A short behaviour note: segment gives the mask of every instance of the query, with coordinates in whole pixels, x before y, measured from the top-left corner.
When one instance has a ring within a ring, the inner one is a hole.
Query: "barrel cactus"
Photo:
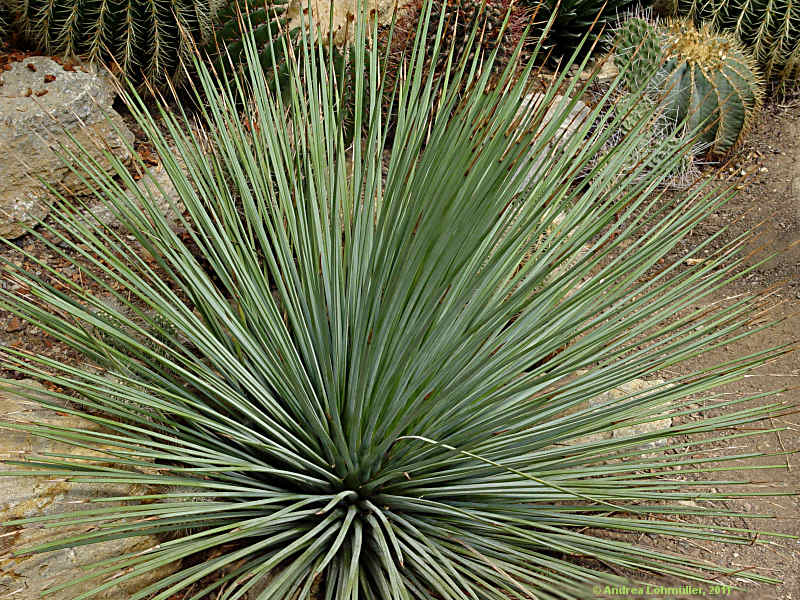
[[[606,151],[636,131],[638,142],[629,162],[621,169],[624,173],[637,171],[645,160],[649,162],[645,169],[658,168],[661,160],[674,155],[681,155],[681,160],[670,167],[669,176],[662,184],[666,187],[682,188],[695,179],[694,175],[696,170],[694,148],[687,148],[681,131],[676,131],[675,120],[666,116],[662,101],[664,94],[663,90],[665,53],[664,46],[665,36],[648,12],[637,12],[621,22],[609,37],[615,53],[615,60],[621,69],[621,86],[615,91],[614,110],[621,118],[614,126],[619,129],[609,141]]]
[[[775,78],[785,83],[797,80],[800,76],[800,3],[783,0],[749,0],[742,2],[732,2],[728,0],[675,0],[677,13],[693,18],[695,23],[708,22],[718,29],[731,32],[753,51],[766,77]]]
[[[665,111],[679,122],[686,120],[687,130],[701,130],[699,140],[708,145],[711,154],[721,155],[734,148],[749,130],[762,103],[762,82],[752,55],[731,34],[715,32],[707,25],[697,29],[688,21],[676,21],[666,28],[667,51],[668,59],[664,67],[665,77],[663,86],[666,92]]]
[[[192,46],[190,39],[201,40],[210,34],[214,15],[223,5],[224,0],[173,0],[169,2],[154,0],[8,0],[10,11],[19,24],[23,34],[32,45],[50,54],[87,57],[92,62],[109,62],[119,67],[120,71],[137,83],[148,82],[160,87],[181,75]]]
[[[627,67],[623,73],[623,82],[628,89],[635,90],[648,83],[652,83],[654,74],[658,73],[664,59],[663,36],[654,22],[650,20],[645,16],[634,16],[621,23],[614,33],[613,44],[617,63]]]
[[[288,29],[288,19],[286,15],[289,0],[241,0],[226,3],[216,14],[213,35],[209,37],[204,49],[218,60],[231,61],[236,65],[243,63],[243,28],[252,28],[262,64],[265,68],[274,60],[280,63],[283,59],[283,46],[280,35]]]
[[[717,32],[709,25],[697,28],[688,20],[677,20],[663,26],[641,18],[633,18],[631,24],[621,26],[616,37],[616,50],[625,85],[630,89],[636,89],[646,81],[651,96],[658,97],[665,115],[669,120],[698,136],[698,141],[713,155],[723,155],[738,145],[749,129],[762,103],[763,85],[753,57],[731,33]]]

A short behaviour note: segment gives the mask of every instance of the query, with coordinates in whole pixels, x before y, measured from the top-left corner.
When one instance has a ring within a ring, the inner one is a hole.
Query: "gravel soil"
[[[710,251],[751,230],[759,234],[749,245],[751,252],[737,280],[704,301],[705,306],[769,288],[773,289],[771,308],[756,321],[749,336],[663,374],[663,378],[688,373],[767,348],[784,345],[798,346],[800,339],[800,98],[768,105],[745,142],[718,174],[706,169],[705,176],[744,178],[736,197],[701,224],[676,250],[675,259],[727,225],[729,229],[713,242]],[[708,457],[755,453],[772,454],[751,460],[749,464],[764,467],[754,471],[736,470],[725,473],[723,479],[756,483],[748,489],[786,494],[769,497],[752,497],[720,503],[718,507],[740,512],[770,516],[766,518],[704,519],[705,524],[774,532],[788,537],[751,536],[752,543],[741,545],[710,544],[701,540],[679,541],[641,536],[636,541],[683,556],[690,555],[733,569],[752,569],[762,575],[782,580],[778,585],[756,584],[738,574],[720,580],[720,588],[697,583],[695,590],[677,590],[683,582],[667,577],[640,577],[655,586],[643,594],[621,590],[598,594],[597,598],[677,599],[724,598],[743,600],[800,600],[800,540],[791,538],[800,536],[800,461],[796,452],[800,451],[800,355],[795,351],[783,355],[740,381],[719,389],[728,398],[747,398],[768,391],[783,390],[769,401],[780,400],[788,405],[783,414],[751,428],[781,429],[738,439],[736,445],[708,444]],[[774,320],[775,325],[763,330],[759,326]],[[755,407],[759,400],[746,403]],[[740,591],[725,586],[740,586]]]

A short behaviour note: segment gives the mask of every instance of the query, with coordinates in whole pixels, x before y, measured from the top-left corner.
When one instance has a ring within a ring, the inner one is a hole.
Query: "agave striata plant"
[[[713,502],[743,494],[719,471],[744,468],[734,455],[711,460],[698,452],[709,433],[718,440],[750,434],[730,429],[779,410],[779,400],[754,408],[709,393],[784,350],[764,351],[694,372],[614,401],[589,402],[617,387],[692,359],[741,335],[762,297],[750,297],[684,314],[736,275],[743,238],[715,250],[705,242],[691,251],[705,260],[687,269],[673,251],[694,226],[729,197],[699,186],[666,208],[652,191],[681,155],[659,153],[658,168],[629,169],[629,154],[639,150],[643,126],[635,127],[600,161],[593,160],[609,137],[607,94],[585,119],[574,119],[578,78],[557,77],[540,103],[525,99],[533,67],[514,78],[510,67],[494,86],[475,61],[452,64],[448,78],[422,77],[423,45],[416,44],[396,92],[398,121],[385,179],[381,158],[385,150],[376,38],[359,25],[352,59],[371,81],[354,83],[356,137],[348,150],[342,131],[333,58],[292,61],[288,99],[273,94],[252,36],[245,39],[246,75],[220,78],[198,60],[200,98],[208,99],[199,117],[163,110],[158,125],[133,92],[128,97],[132,113],[155,145],[183,205],[183,236],[173,232],[150,192],[143,192],[118,160],[114,179],[80,153],[67,157],[122,222],[122,231],[101,223],[74,201],[61,198],[47,237],[32,233],[82,272],[84,286],[41,263],[42,276],[7,262],[5,272],[24,292],[2,286],[2,306],[80,352],[91,365],[75,366],[6,348],[4,366],[55,384],[74,408],[60,408],[93,424],[84,431],[6,421],[2,426],[101,450],[107,458],[91,461],[85,455],[20,458],[9,472],[81,482],[147,484],[151,492],[89,502],[81,511],[16,520],[14,527],[88,524],[88,533],[15,551],[40,552],[121,537],[164,533],[166,541],[143,552],[111,558],[85,573],[70,573],[64,587],[97,577],[97,591],[185,558],[179,569],[129,598],[241,598],[269,573],[258,600],[317,597],[329,600],[583,598],[592,584],[624,581],[602,564],[705,581],[728,574],[727,568],[620,539],[590,535],[593,529],[752,544],[753,532],[715,525],[713,530],[683,517],[728,514]],[[650,432],[623,427],[690,413],[697,418]],[[641,445],[661,440],[666,445],[656,456],[642,454]],[[698,479],[672,477],[677,467],[691,467]],[[709,392],[703,413],[692,408],[696,395]],[[433,26],[428,5],[417,40]],[[738,577],[768,580],[752,572],[736,570]],[[236,109],[250,106],[246,125]],[[538,173],[526,186],[527,165]],[[303,32],[305,50],[317,48]],[[443,105],[431,118],[434,97]]]
[[[551,46],[554,56],[568,58],[575,48],[580,45],[584,51],[589,51],[593,46],[581,41],[588,36],[594,38],[601,35],[606,27],[636,3],[631,0],[522,0],[522,4],[539,17],[537,20],[544,24],[551,17],[553,22],[543,28],[548,34],[547,45]]]

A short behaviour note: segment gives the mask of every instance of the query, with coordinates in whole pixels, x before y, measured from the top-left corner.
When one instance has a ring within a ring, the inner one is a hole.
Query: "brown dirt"
[[[752,270],[717,294],[706,299],[706,304],[773,287],[775,304],[765,320],[778,321],[772,328],[759,331],[736,343],[705,354],[694,362],[665,375],[672,376],[719,364],[730,358],[785,344],[797,344],[800,339],[800,99],[768,106],[745,143],[725,168],[726,174],[745,176],[748,180],[729,203],[699,226],[678,250],[685,252],[726,225],[730,228],[713,246],[719,246],[755,228],[761,234],[750,245],[753,252],[746,262]],[[715,590],[698,583],[699,592],[687,593],[614,594],[597,596],[601,598],[676,599],[695,600],[700,597],[746,600],[800,600],[800,540],[787,537],[754,536],[753,544],[735,545],[712,544],[695,540],[688,542],[654,538],[643,542],[660,549],[704,559],[732,569],[752,569],[762,575],[783,580],[779,585],[756,584],[737,574],[719,581],[742,587],[744,591]],[[743,438],[733,447],[714,446],[718,456],[762,452],[775,455],[753,459],[750,464],[761,466],[776,465],[780,467],[753,471],[739,470],[724,474],[726,478],[736,481],[758,481],[756,491],[797,492],[800,487],[800,461],[795,453],[800,451],[800,408],[789,408],[787,413],[762,424],[763,428],[780,428],[784,430]],[[725,521],[705,519],[709,525],[724,525],[800,537],[800,495],[749,498],[721,503],[719,507],[754,514],[771,514],[769,519],[743,518]],[[776,398],[792,405],[800,405],[800,355],[796,352],[787,354],[756,371],[745,379],[720,389],[729,398],[744,398],[767,391],[784,390]],[[655,585],[679,586],[682,582],[670,578],[644,577]]]
[[[738,355],[781,344],[796,344],[800,338],[800,99],[784,104],[776,103],[766,109],[740,154],[746,160],[734,167],[756,172],[756,177],[718,214],[721,222],[733,222],[728,238],[760,225],[762,250],[749,260],[755,265],[772,251],[780,253],[758,266],[753,272],[726,290],[725,295],[783,284],[776,292],[777,305],[773,316],[781,322],[766,331],[758,332],[727,350],[709,353],[702,358],[701,364],[710,366],[734,354]],[[800,540],[778,538],[764,545],[729,547],[715,551],[713,558],[730,567],[754,566],[763,574],[783,579],[783,583],[775,587],[760,585],[736,597],[764,600],[797,600],[800,596]],[[779,399],[799,405],[800,355],[792,352],[758,370],[757,374],[722,390],[736,396],[746,396],[764,391],[786,388]],[[752,499],[734,502],[732,508],[776,515],[769,522],[741,519],[750,526],[800,537],[800,496],[785,496],[769,499]],[[752,438],[745,438],[741,451],[800,452],[800,413],[791,410],[789,415],[774,419],[770,425],[786,430]],[[785,468],[758,471],[757,478],[769,486],[786,486],[796,492],[800,486],[800,461],[795,453],[757,460],[761,464],[785,463]],[[752,477],[749,473],[738,471],[733,473],[734,478],[743,479]]]

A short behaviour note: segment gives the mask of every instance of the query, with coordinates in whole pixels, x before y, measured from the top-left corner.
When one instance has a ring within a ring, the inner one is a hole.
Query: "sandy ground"
[[[745,354],[762,348],[799,342],[800,331],[800,99],[768,108],[740,153],[743,161],[733,167],[756,172],[754,180],[728,205],[718,215],[720,222],[734,222],[728,235],[732,236],[760,225],[762,235],[754,245],[764,244],[765,248],[750,259],[753,264],[772,251],[781,252],[725,291],[726,295],[782,284],[775,294],[777,304],[771,316],[782,320],[770,329],[757,333],[726,350],[709,353],[702,358],[702,363],[710,365],[723,360],[730,354]],[[776,538],[764,544],[714,549],[712,558],[729,567],[756,567],[764,574],[784,579],[779,586],[750,586],[748,591],[735,597],[757,600],[800,600],[800,540]],[[800,450],[800,414],[796,410],[763,425],[784,428],[784,431],[743,439],[741,452],[754,451],[790,453],[757,460],[759,464],[785,464],[785,468],[760,470],[755,477],[769,486],[784,487],[796,491],[800,486],[800,461],[795,453]],[[735,396],[750,395],[769,390],[786,389],[779,398],[792,404],[800,404],[800,354],[792,353],[761,368],[752,376],[722,391]],[[731,508],[775,515],[769,521],[742,519],[742,525],[798,536],[800,532],[800,497],[784,496],[771,499],[751,499],[733,502]],[[753,474],[739,471],[732,474],[738,478],[752,478]],[[705,227],[714,227],[713,220]]]
[[[771,328],[756,332],[743,340],[706,354],[691,364],[682,365],[673,375],[720,363],[730,358],[785,344],[796,344],[800,338],[800,172],[800,100],[768,107],[726,171],[732,173],[747,172],[749,180],[733,200],[699,227],[686,242],[685,250],[726,225],[731,225],[717,245],[753,229],[758,229],[761,235],[751,245],[754,252],[748,261],[749,266],[758,266],[722,291],[707,299],[706,303],[728,300],[735,295],[777,286],[773,297],[775,304],[767,317],[778,322]],[[800,600],[800,539],[754,536],[754,543],[737,546],[657,539],[649,540],[653,546],[706,559],[732,569],[754,568],[760,574],[783,580],[779,585],[754,584],[736,574],[726,581],[745,588],[740,592],[699,586],[702,591],[683,594],[661,593],[598,596],[607,598],[694,599],[701,597],[731,598],[753,600]],[[775,465],[779,467],[754,471],[737,470],[726,475],[737,481],[757,481],[759,491],[796,492],[800,486],[800,460],[795,452],[800,451],[800,411],[789,408],[787,413],[762,424],[764,428],[780,428],[784,430],[739,439],[736,446],[716,447],[718,454],[762,452],[776,455],[757,458],[749,463],[760,466]],[[773,515],[768,519],[706,520],[709,525],[717,524],[800,536],[800,496],[786,495],[768,498],[750,498],[722,503],[725,508],[749,513]],[[764,366],[743,380],[721,389],[729,398],[741,398],[772,390],[784,390],[776,397],[791,405],[800,404],[800,353],[790,353]],[[669,579],[651,578],[654,584],[676,586],[681,582]],[[778,254],[759,265],[774,252]]]

